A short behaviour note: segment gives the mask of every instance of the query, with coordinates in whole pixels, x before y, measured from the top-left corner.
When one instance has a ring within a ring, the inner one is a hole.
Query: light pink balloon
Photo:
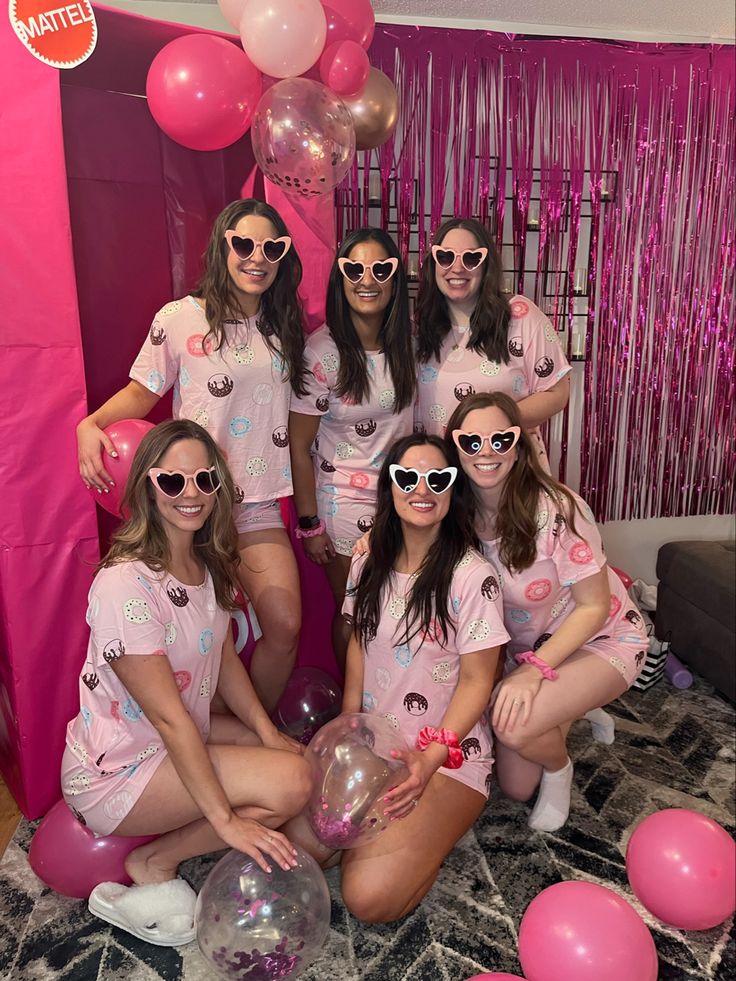
[[[97,837],[75,817],[63,798],[53,806],[41,822],[33,837],[29,853],[29,864],[38,877],[47,885],[62,895],[85,899],[96,885],[106,880],[128,885],[131,881],[125,870],[124,861],[128,854],[136,848],[152,840],[157,836],[134,837],[108,836]]]
[[[355,41],[367,50],[371,43],[375,28],[375,16],[370,0],[322,0],[327,22],[327,35],[326,46],[330,46],[338,41],[349,40]]]
[[[348,40],[335,43],[326,48],[320,60],[319,69],[322,82],[335,93],[342,96],[354,96],[362,90],[368,78],[370,70],[370,63],[366,52],[357,42]]]
[[[253,148],[257,163],[266,177],[286,192],[304,197],[328,193],[342,180],[351,165],[355,151],[355,134],[350,114],[342,101],[321,83],[301,78],[289,78],[276,83],[263,94],[255,113],[251,133]]]
[[[218,5],[225,20],[235,28],[238,29],[241,21],[245,0],[217,0]]]
[[[634,892],[645,907],[664,923],[686,930],[707,930],[719,925],[731,915],[736,907],[736,845],[730,835],[716,822],[706,816],[687,809],[666,809],[646,817],[633,832],[627,848],[626,862],[629,881]]]
[[[578,881],[567,881],[547,887],[530,903],[522,919],[519,932],[519,956],[526,981],[651,981],[656,981],[658,973],[658,960],[652,936],[643,921],[631,905],[612,891],[596,884]]]
[[[243,136],[250,124],[252,115],[261,93],[261,78],[259,72],[236,44],[214,35],[194,34],[177,38],[159,51],[149,69],[146,87],[149,109],[160,128],[177,143],[194,150],[217,150],[229,146]]]
[[[244,50],[254,64],[264,73],[279,78],[298,76],[310,68],[319,58],[324,46],[326,37],[326,18],[319,0],[245,0],[239,27]]]

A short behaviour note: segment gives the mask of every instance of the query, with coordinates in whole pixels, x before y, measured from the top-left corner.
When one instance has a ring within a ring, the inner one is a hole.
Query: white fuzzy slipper
[[[178,947],[189,943],[195,939],[194,916],[196,894],[183,879],[175,879],[163,883],[127,886],[110,882],[103,882],[95,887],[89,897],[88,906],[91,913],[103,920],[128,932],[146,942],[161,946]]]

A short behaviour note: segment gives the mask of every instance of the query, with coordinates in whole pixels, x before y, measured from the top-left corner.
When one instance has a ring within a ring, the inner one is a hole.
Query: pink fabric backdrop
[[[142,98],[149,61],[166,42],[191,30],[96,6],[100,40],[93,56],[76,70],[61,73],[38,62],[20,44],[5,19],[0,30],[0,79],[6,92],[18,93],[4,110],[0,139],[0,205],[7,237],[1,281],[7,306],[0,335],[1,419],[3,505],[0,514],[0,768],[20,807],[29,818],[43,814],[59,796],[58,776],[66,723],[77,709],[77,678],[87,642],[86,595],[99,552],[98,526],[103,549],[115,521],[96,508],[78,478],[74,429],[89,405],[95,407],[126,382],[128,369],[158,307],[195,285],[210,224],[224,204],[236,197],[249,174],[257,194],[263,186],[254,172],[249,136],[222,153],[197,154],[177,146],[158,131]],[[305,264],[304,296],[311,328],[320,323],[333,237],[332,210],[323,204],[298,215],[284,202],[275,202],[289,224]],[[330,593],[310,568],[304,600],[305,620],[299,661],[335,672],[329,645]],[[244,657],[252,650],[254,632],[249,622]],[[157,406],[156,419],[167,417],[168,403]],[[238,624],[242,644],[245,620]]]

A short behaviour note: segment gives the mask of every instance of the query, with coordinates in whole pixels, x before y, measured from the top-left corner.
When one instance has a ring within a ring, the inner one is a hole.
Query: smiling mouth
[[[203,509],[203,505],[193,506],[181,506],[175,506],[175,510],[183,515],[188,516],[195,516],[200,514]]]
[[[413,501],[409,503],[411,508],[421,513],[428,512],[435,508],[435,503],[430,501]]]
[[[481,463],[474,464],[474,468],[482,473],[489,473],[494,472],[499,469],[501,463],[489,463],[485,464]]]
[[[370,300],[378,298],[381,295],[379,290],[357,290],[356,295],[361,299],[366,300]]]
[[[248,269],[243,267],[239,267],[239,272],[249,277],[253,278],[257,280],[261,280],[266,277],[266,272],[264,270],[254,269],[256,268]]]
[[[462,287],[466,285],[469,281],[469,279],[452,277],[446,280],[449,285],[455,287]]]

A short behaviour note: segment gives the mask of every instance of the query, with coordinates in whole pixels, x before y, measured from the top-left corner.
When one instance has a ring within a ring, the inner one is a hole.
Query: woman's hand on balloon
[[[409,774],[403,782],[392,788],[385,794],[383,799],[385,804],[384,814],[392,820],[408,816],[413,810],[431,778],[441,764],[425,752],[410,750],[391,750],[392,758],[403,762]]]
[[[216,829],[218,834],[229,847],[234,848],[252,857],[265,872],[270,873],[272,869],[265,855],[269,856],[282,868],[287,871],[298,865],[296,850],[286,836],[279,832],[268,828],[252,819],[242,817],[233,812],[229,821],[225,826]]]
[[[324,565],[329,563],[336,556],[336,550],[328,534],[324,533],[319,535],[303,539],[304,550],[307,556],[316,564]]]
[[[355,543],[352,554],[361,556],[370,552],[370,530],[361,536]]]
[[[102,454],[103,449],[111,456],[116,457],[117,453],[114,445],[105,432],[89,419],[84,419],[77,427],[78,461],[80,476],[87,487],[96,489],[99,493],[108,492],[108,485],[114,486],[114,481],[103,465]]]
[[[491,705],[493,709],[491,721],[494,730],[499,733],[513,732],[515,725],[526,725],[530,718],[534,700],[540,689],[543,679],[541,674],[535,667],[523,665],[506,676],[496,688],[491,697]]]

